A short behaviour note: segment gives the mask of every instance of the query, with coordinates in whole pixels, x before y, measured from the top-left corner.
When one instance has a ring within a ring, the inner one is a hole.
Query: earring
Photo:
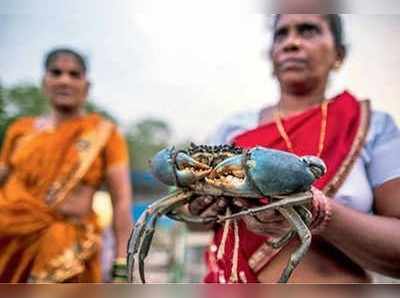
[[[336,70],[338,70],[341,66],[342,63],[340,61],[336,61],[334,64],[333,68]]]

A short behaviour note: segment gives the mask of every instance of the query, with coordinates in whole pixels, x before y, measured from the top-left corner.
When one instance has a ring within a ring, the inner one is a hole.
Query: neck
[[[62,111],[55,109],[52,110],[51,116],[53,123],[56,125],[65,121],[80,117],[84,115],[85,113],[83,108],[78,108],[80,109],[70,110],[62,110]]]
[[[285,116],[289,116],[293,114],[299,113],[304,111],[311,107],[318,105],[326,99],[324,89],[316,89],[308,92],[291,92],[291,90],[281,90],[281,97],[278,104],[279,109],[281,113]]]

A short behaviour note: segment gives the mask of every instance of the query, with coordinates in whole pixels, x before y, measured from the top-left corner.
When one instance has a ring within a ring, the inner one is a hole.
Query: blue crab
[[[230,145],[210,146],[193,144],[186,150],[176,150],[172,148],[166,148],[157,153],[150,163],[153,175],[166,185],[175,186],[177,191],[156,201],[146,209],[138,220],[131,235],[128,245],[128,279],[133,283],[134,262],[138,262],[140,279],[145,284],[144,261],[149,251],[158,219],[164,215],[176,220],[194,223],[220,223],[224,221],[250,215],[254,216],[259,212],[271,209],[278,210],[291,224],[292,228],[285,236],[268,243],[275,248],[281,247],[297,234],[301,241],[299,248],[294,252],[280,278],[279,282],[287,282],[293,271],[307,251],[311,241],[311,234],[309,228],[312,218],[311,212],[305,207],[312,201],[312,194],[310,190],[312,183],[326,173],[326,167],[322,160],[314,156],[307,156],[299,157],[293,154],[277,150],[260,147],[246,150]],[[200,195],[205,195],[257,199],[269,196],[270,201],[267,205],[241,210],[229,215],[204,218],[191,216],[183,212],[181,207],[189,203]]]

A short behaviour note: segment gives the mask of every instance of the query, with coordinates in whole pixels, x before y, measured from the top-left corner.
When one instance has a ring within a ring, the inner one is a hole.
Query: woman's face
[[[59,54],[51,63],[48,68],[43,79],[43,92],[50,100],[51,105],[56,109],[62,112],[72,112],[81,108],[84,104],[88,93],[89,83],[86,78],[85,73],[80,65],[74,56],[67,54]]]
[[[299,14],[282,14],[275,27],[273,44],[271,50],[271,56],[273,64],[274,72],[282,88],[289,87],[303,88],[305,92],[309,89],[321,83],[326,84],[329,73],[335,66],[338,62],[340,63],[342,59],[336,49],[333,35],[326,20],[323,15]]]

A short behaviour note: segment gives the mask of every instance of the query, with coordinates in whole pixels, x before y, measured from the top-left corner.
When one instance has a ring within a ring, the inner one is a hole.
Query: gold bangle
[[[126,265],[127,263],[127,259],[125,258],[119,257],[121,258],[117,258],[114,260],[114,264],[117,265]]]

